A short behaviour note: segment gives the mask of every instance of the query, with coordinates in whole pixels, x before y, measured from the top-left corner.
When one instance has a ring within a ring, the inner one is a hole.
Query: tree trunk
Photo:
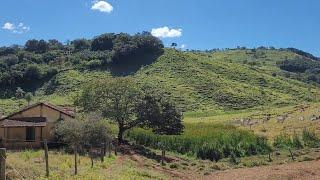
[[[118,144],[122,144],[124,141],[123,142],[123,137],[124,129],[120,127],[119,126],[118,139]]]
[[[110,142],[108,142],[108,149],[109,153],[108,157],[110,158],[111,157],[112,149],[112,143]]]
[[[100,149],[100,157],[101,163],[104,162],[105,151],[104,148],[102,149]]]

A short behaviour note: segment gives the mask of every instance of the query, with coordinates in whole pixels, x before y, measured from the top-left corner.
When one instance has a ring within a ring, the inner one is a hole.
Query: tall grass
[[[286,134],[282,134],[276,137],[273,143],[273,146],[278,149],[283,149],[290,148],[297,149],[301,149],[305,147],[316,148],[320,147],[320,139],[316,134],[314,131],[309,131],[311,130],[304,129],[301,134],[295,134],[291,136]]]
[[[229,157],[232,155],[239,157],[268,153],[271,149],[267,142],[266,138],[254,135],[254,134],[248,131],[236,129],[234,126],[228,125],[199,123],[197,124],[186,124],[185,132],[181,135],[177,136],[156,135],[149,131],[141,129],[135,129],[127,133],[127,138],[132,141],[138,144],[158,149],[164,149],[182,154],[192,155],[202,159],[207,159],[217,161],[223,158]]]

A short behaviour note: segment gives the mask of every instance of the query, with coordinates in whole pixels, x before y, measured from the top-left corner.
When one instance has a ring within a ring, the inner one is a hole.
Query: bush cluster
[[[305,57],[298,57],[294,59],[288,59],[277,63],[277,64],[280,68],[280,69],[297,74],[297,76],[296,78],[305,82],[311,82],[320,83],[320,62],[317,60],[315,60],[309,59]]]

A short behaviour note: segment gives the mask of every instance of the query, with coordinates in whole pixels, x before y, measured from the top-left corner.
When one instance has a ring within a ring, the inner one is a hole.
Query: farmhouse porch
[[[41,143],[43,140],[43,129],[46,125],[46,118],[42,117],[25,117],[27,118],[7,119],[1,122],[1,126],[0,126],[3,130],[3,134],[1,140],[1,146],[4,147],[12,149],[23,148],[21,147],[28,148],[36,148],[41,147]]]

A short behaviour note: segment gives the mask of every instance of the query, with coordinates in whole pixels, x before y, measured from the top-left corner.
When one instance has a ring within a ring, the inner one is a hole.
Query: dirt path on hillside
[[[203,179],[207,179],[214,180],[214,179],[221,180],[252,180],[250,179],[259,180],[320,180],[320,161],[310,161],[308,162],[300,162],[280,165],[268,166],[249,168],[236,169],[232,170],[228,170],[220,172],[204,177]]]

